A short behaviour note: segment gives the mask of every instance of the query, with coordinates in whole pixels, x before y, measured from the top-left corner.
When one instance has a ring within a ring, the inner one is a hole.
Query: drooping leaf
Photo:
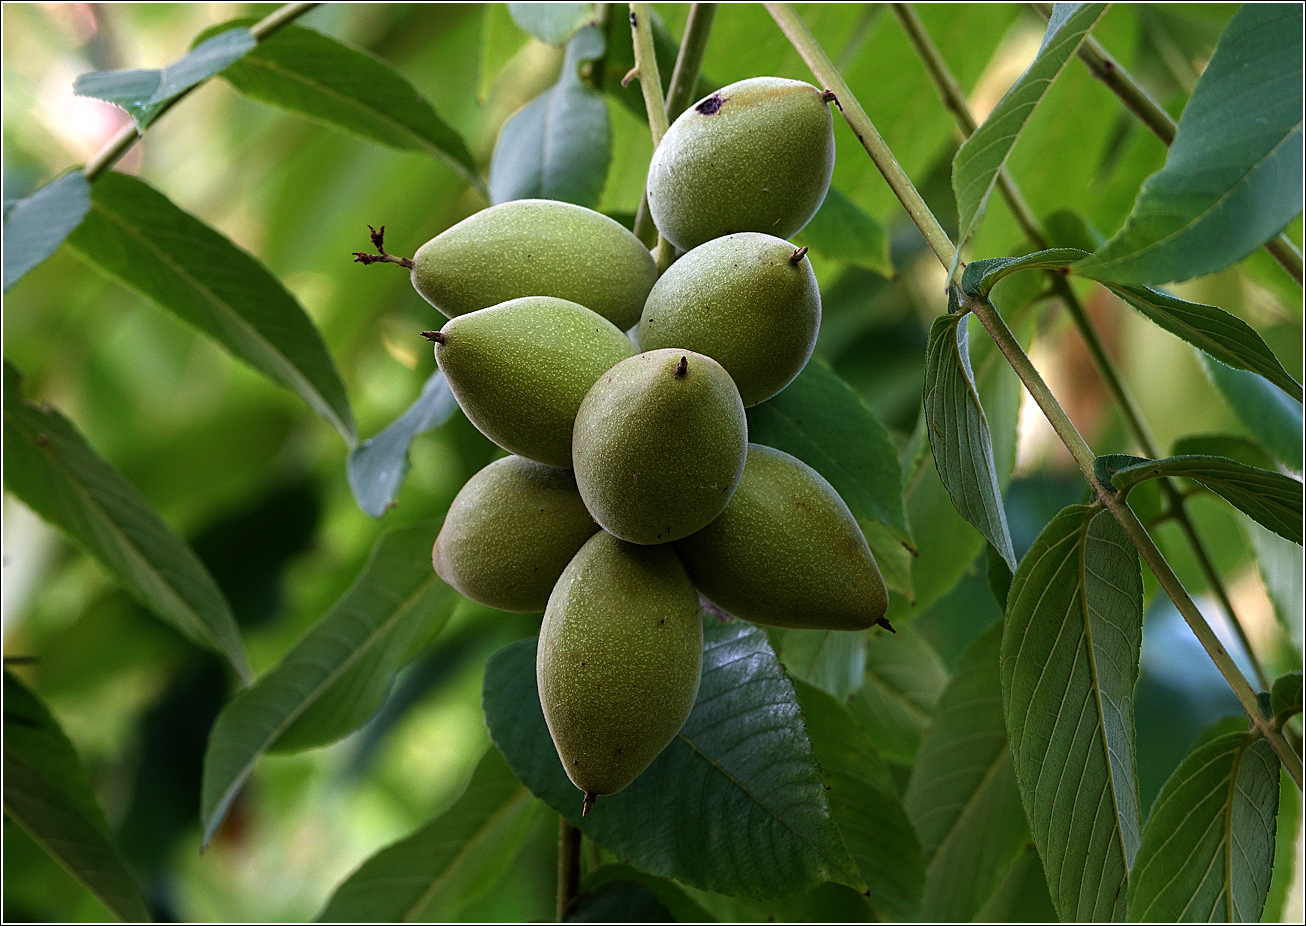
[[[20,372],[4,361],[3,442],[4,486],[37,514],[66,533],[114,575],[118,583],[150,611],[191,640],[224,656],[242,680],[249,681],[249,669],[240,634],[228,603],[210,574],[183,539],[176,535],[147,500],[121,474],[96,454],[76,428],[58,411],[32,403],[22,396]]]
[[[1280,676],[1274,681],[1271,692],[1271,704],[1276,723],[1280,724],[1289,717],[1302,712],[1303,704],[1303,672],[1295,671]]]
[[[35,694],[6,669],[3,682],[3,805],[6,818],[15,822],[120,919],[127,922],[149,921],[150,915],[131,872],[113,844],[104,815],[95,799],[83,761],[48,709]]]
[[[828,879],[866,889],[832,819],[794,691],[761,630],[741,620],[726,625],[710,617],[705,622],[704,668],[696,705],[681,731],[636,781],[617,794],[600,798],[588,816],[581,817],[582,795],[565,775],[540,709],[535,678],[535,640],[522,640],[498,652],[486,665],[482,703],[491,737],[515,773],[530,789],[615,857],[649,873],[712,891],[766,898],[796,893]]]
[[[400,490],[409,468],[408,451],[414,439],[420,434],[439,427],[451,418],[458,406],[442,372],[437,369],[427,380],[418,399],[399,417],[374,437],[364,441],[350,452],[347,464],[349,482],[355,498],[361,508],[374,518],[382,517]]]
[[[1057,4],[1036,58],[972,135],[959,148],[953,160],[952,185],[958,206],[961,244],[969,239],[980,221],[988,197],[1005,162],[1020,134],[1047,90],[1088,33],[1106,11],[1108,4],[1087,3],[1083,4]]]
[[[312,120],[374,142],[404,150],[423,151],[444,161],[476,187],[483,187],[476,162],[460,134],[440,117],[432,105],[407,79],[386,62],[369,53],[303,26],[290,23],[261,41],[254,49],[221,72],[221,76],[242,94],[263,103],[296,112]],[[241,19],[216,27],[210,32],[249,23],[254,19]]]
[[[375,853],[338,886],[317,919],[324,922],[448,922],[456,919],[463,906],[481,896],[511,865],[542,804],[514,777],[499,752],[492,748],[484,755],[464,793],[451,808],[412,834]]]
[[[1002,705],[999,663],[1002,629],[1000,620],[974,640],[962,655],[957,668],[937,704],[933,718],[923,736],[903,802],[920,838],[928,866],[921,915],[927,921],[962,922],[984,919],[978,915],[990,903],[1031,842],[1008,746]]]
[[[852,200],[832,186],[812,220],[793,239],[795,244],[808,247],[818,254],[845,264],[867,270],[889,279],[894,278],[895,272],[889,255],[889,239],[885,229]]]
[[[846,703],[851,694],[864,683],[866,638],[865,632],[836,631],[812,629],[776,628],[771,630],[771,638],[778,657],[792,678],[801,680],[831,694],[841,702]]]
[[[1183,477],[1197,482],[1211,490],[1267,528],[1298,544],[1302,543],[1303,483],[1281,473],[1264,470],[1216,456],[1180,456],[1156,460],[1124,458],[1137,461],[1122,467],[1111,467],[1110,481],[1118,491],[1125,491],[1148,479],[1168,477]]]
[[[1127,879],[1141,833],[1134,752],[1133,691],[1138,677],[1141,640],[1143,588],[1138,556],[1111,513],[1084,506],[1070,506],[1057,515],[1044,529],[1018,567],[1010,589],[1001,650],[1002,694],[1016,776],[1035,842],[1045,868],[1053,902],[1062,920],[1115,920],[1124,918]]]
[[[929,723],[936,704],[948,680],[948,672],[939,655],[921,635],[908,626],[902,626],[893,634],[874,631],[870,633],[866,650],[866,674],[863,685],[853,695],[849,703],[851,712],[868,734],[875,749],[884,759],[906,766],[913,764],[922,734]]]
[[[51,256],[82,221],[90,207],[90,187],[81,171],[75,169],[42,187],[30,195],[6,207],[4,223],[3,274],[3,290],[6,294],[22,276]]]
[[[847,709],[828,694],[798,680],[795,684],[807,731],[827,785],[830,808],[844,840],[868,886],[871,905],[886,922],[917,919],[924,876],[924,863],[917,838],[888,768]]]
[[[301,750],[331,742],[360,727],[381,705],[402,662],[410,656],[413,647],[442,629],[456,598],[431,569],[430,550],[439,525],[425,522],[382,535],[353,585],[274,667],[224,708],[211,731],[204,762],[201,814],[206,845],[260,756],[269,750]]]
[[[962,274],[961,287],[967,294],[984,298],[988,297],[994,286],[1003,279],[1022,270],[1056,269],[1065,267],[1086,256],[1087,252],[1074,248],[1052,248],[1013,258],[998,258],[974,261],[968,264]]]
[[[1129,885],[1129,914],[1132,921],[1196,921],[1259,922],[1269,886],[1275,847],[1275,822],[1279,800],[1279,763],[1268,743],[1251,733],[1228,733],[1195,748],[1163,786],[1147,822]]]
[[[1303,469],[1303,406],[1260,376],[1234,369],[1199,353],[1199,358],[1207,374],[1242,423],[1268,450],[1289,467],[1299,472]]]
[[[988,424],[976,390],[970,364],[968,329],[965,316],[951,312],[936,319],[932,325],[926,357],[924,397],[924,407],[930,444],[938,473],[956,508],[1002,556],[1010,568],[1015,569],[1016,561],[997,476]]]
[[[567,43],[592,17],[592,3],[557,2],[551,3],[513,3],[506,4],[513,20],[522,30],[547,44],[561,46]]]
[[[92,208],[67,243],[101,270],[208,334],[226,349],[274,381],[297,393],[352,444],[355,439],[354,425],[343,383],[320,333],[290,292],[262,264],[204,223],[176,207],[168,198],[137,178],[112,172],[101,177],[92,188]]]
[[[1277,235],[1301,209],[1303,191],[1302,164],[1302,8],[1296,4],[1247,4],[1231,19],[1183,112],[1164,167],[1146,180],[1122,229],[1090,258],[1076,266],[1076,271],[1097,279],[1133,284],[1160,284],[1212,273],[1234,264]]]
[[[586,26],[570,41],[560,77],[556,84],[509,119],[500,132],[489,169],[489,191],[493,204],[519,199],[538,198],[560,200],[592,208],[598,207],[611,158],[611,130],[604,96],[579,78],[581,64],[602,57],[606,43],[601,30]]]

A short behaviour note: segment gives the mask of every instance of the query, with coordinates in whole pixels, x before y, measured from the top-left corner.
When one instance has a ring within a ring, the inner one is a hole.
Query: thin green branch
[[[1301,789],[1303,764],[1279,731],[1260,713],[1255,694],[1135,515],[1118,496],[1101,485],[1094,472],[1094,455],[1001,317],[988,301],[962,295],[962,308],[975,313],[1066,446],[1099,501],[1110,510],[1189,625],[1238,698],[1253,725],[1266,738]],[[957,251],[920,196],[813,35],[789,5],[771,3],[767,9],[820,82],[839,95],[845,117],[944,267],[949,267]]]
[[[83,168],[83,173],[88,182],[94,182],[102,173],[111,168],[143,137],[143,133],[132,124],[125,127],[106,144]],[[316,2],[286,4],[248,28],[256,40],[262,40],[284,26],[320,5]],[[183,91],[164,105],[155,117],[155,121],[204,82],[202,82]]]
[[[1131,112],[1168,147],[1173,143],[1177,129],[1176,122],[1116,60],[1090,35],[1079,46],[1078,55],[1093,75],[1109,88]],[[1265,244],[1265,248],[1299,285],[1303,284],[1303,255],[1285,235],[1281,234]],[[1042,3],[1032,3],[1032,7],[1045,18],[1050,18],[1052,6]]]
[[[1055,271],[1048,271],[1053,290],[1066,307],[1080,333],[1094,365],[1145,455],[1156,458],[1160,456],[1153,436],[1137,404],[1129,392],[1073,289],[1063,275]],[[963,134],[968,138],[977,128],[977,123],[971,111],[965,94],[912,8],[907,3],[894,3],[893,10],[931,78],[945,107],[953,114]],[[1269,688],[1269,679],[1234,608],[1230,597],[1194,524],[1188,514],[1180,491],[1171,478],[1162,478],[1161,487],[1167,499],[1169,512],[1179,524],[1208,584],[1215,594],[1235,630],[1262,687]],[[1037,250],[1051,247],[1046,234],[1007,171],[1004,167],[999,173],[998,186],[1025,235]]]
[[[651,26],[651,16],[648,3],[629,3],[635,63],[646,108],[654,149],[660,144],[669,124],[657,61]],[[674,251],[669,241],[659,232],[655,253],[656,262],[659,274],[665,271],[674,260]]]
[[[556,909],[556,922],[564,922],[569,909],[579,895],[582,834],[579,829],[570,825],[564,816],[559,816],[559,832],[557,882]]]

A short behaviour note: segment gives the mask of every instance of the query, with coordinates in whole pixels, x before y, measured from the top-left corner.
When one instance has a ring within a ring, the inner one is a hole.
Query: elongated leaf
[[[1244,426],[1272,453],[1289,467],[1300,472],[1303,467],[1303,407],[1278,388],[1269,383],[1263,377],[1241,370],[1233,369],[1206,356],[1198,354],[1207,374]]]
[[[1228,366],[1260,374],[1301,403],[1302,387],[1289,375],[1273,352],[1256,331],[1240,319],[1216,307],[1186,301],[1148,287],[1108,284],[1110,290],[1156,324],[1197,347],[1216,360]]]
[[[827,797],[836,823],[868,887],[871,905],[886,922],[916,919],[924,880],[924,862],[913,826],[905,811],[888,766],[878,755],[865,732],[859,728],[848,710],[826,693],[801,682],[794,683],[811,743],[828,788]]]
[[[964,315],[949,313],[936,319],[932,325],[926,357],[924,407],[930,444],[939,475],[957,510],[1002,556],[1010,568],[1015,569],[1016,561],[999,485],[988,424],[976,390],[970,364],[968,329]]]
[[[449,810],[407,837],[379,851],[351,874],[335,891],[317,919],[326,922],[446,922],[456,919],[463,906],[483,894],[511,865],[524,838],[541,805],[515,777],[497,750],[490,749],[478,766],[465,792]]]
[[[590,20],[592,13],[592,3],[553,2],[549,3],[508,3],[507,6],[514,22],[524,31],[548,45],[563,46]]]
[[[876,221],[848,197],[832,186],[818,211],[808,224],[793,239],[795,243],[833,260],[870,271],[889,279],[894,278],[895,272],[890,258],[888,234]]]
[[[907,766],[913,764],[922,734],[929,723],[936,703],[948,681],[948,672],[938,654],[920,634],[905,625],[894,634],[871,632],[866,649],[866,674],[863,685],[854,694],[848,704],[852,713],[868,734],[875,749],[886,760]]]
[[[1178,456],[1157,460],[1138,459],[1126,467],[1112,467],[1110,478],[1114,487],[1123,492],[1148,479],[1167,477],[1184,477],[1197,482],[1214,492],[1265,527],[1298,544],[1302,544],[1303,483],[1284,474],[1260,469],[1217,456]]]
[[[418,399],[398,418],[373,438],[364,441],[350,452],[347,465],[349,482],[355,498],[361,508],[374,518],[382,517],[399,491],[409,469],[408,452],[413,440],[420,434],[439,427],[450,419],[458,407],[441,370],[437,369],[427,380]]]
[[[269,36],[220,74],[239,92],[257,101],[304,115],[317,122],[386,146],[428,153],[449,164],[474,185],[481,186],[477,165],[462,136],[439,116],[432,104],[389,64],[367,52],[300,25],[288,24]],[[237,25],[251,24],[254,19],[240,19],[214,28],[200,36]]]
[[[270,749],[299,750],[331,742],[358,728],[381,706],[398,668],[416,644],[437,632],[446,622],[454,595],[433,573],[429,552],[439,525],[424,523],[387,533],[377,542],[365,567],[349,590],[295,645],[276,666],[225,707],[214,724],[204,761],[201,814],[206,845],[260,756]]]
[[[788,628],[771,630],[771,638],[778,657],[792,678],[804,681],[832,695],[842,703],[846,703],[851,694],[863,684],[866,664],[866,632],[836,631]]]
[[[519,641],[496,653],[486,665],[482,700],[491,739],[504,754],[517,777],[604,849],[639,869],[708,890],[766,898],[794,894],[828,879],[866,889],[833,821],[793,689],[761,630],[741,620],[725,625],[710,617],[705,623],[704,668],[696,705],[681,731],[635,782],[617,794],[600,798],[588,816],[581,817],[582,795],[565,775],[540,709],[535,678],[535,640]]]
[[[6,294],[22,276],[51,256],[82,221],[90,207],[90,187],[81,171],[75,169],[40,188],[29,196],[17,201],[10,207],[7,203],[4,224],[3,273],[3,290]]]
[[[818,471],[835,489],[858,520],[878,561],[894,561],[911,542],[904,509],[901,467],[894,446],[886,430],[858,394],[822,360],[814,357],[794,381],[775,397],[747,410],[749,440],[792,454]],[[910,596],[911,587],[897,589]],[[886,582],[892,574],[886,569]]]
[[[612,154],[612,139],[607,106],[602,94],[580,80],[579,69],[583,63],[601,57],[607,44],[601,30],[586,26],[570,42],[558,82],[508,120],[501,130],[491,161],[488,180],[491,199],[495,204],[517,199],[538,198],[561,200],[592,208],[598,207]]]
[[[20,372],[4,361],[3,442],[4,486],[44,519],[58,527],[100,562],[134,598],[189,639],[224,656],[243,681],[250,675],[240,634],[229,606],[212,577],[184,540],[177,536],[143,496],[92,449],[71,423],[57,411],[31,403],[22,396]]]
[[[970,643],[938,703],[932,720],[924,733],[903,802],[920,838],[928,866],[921,915],[924,920],[951,922],[982,920],[980,914],[999,891],[1032,842],[1015,779],[1003,715],[999,667],[1002,627],[1000,620]]]
[[[135,880],[113,844],[104,816],[95,798],[82,760],[48,709],[35,694],[6,669],[3,682],[4,717],[3,724],[3,803],[5,816],[15,822],[121,920],[129,922],[149,921],[150,916]]]
[[[1036,252],[1016,258],[998,258],[974,261],[967,265],[961,278],[961,287],[967,294],[987,298],[995,285],[1006,277],[1023,270],[1052,269],[1063,268],[1085,257],[1087,252],[1074,248],[1054,248]]]
[[[980,221],[986,202],[998,175],[1024,127],[1053,81],[1106,10],[1107,4],[1088,3],[1084,4],[1057,4],[1036,59],[989,114],[982,125],[959,148],[953,160],[952,186],[957,200],[961,242],[968,240]]]
[[[1302,712],[1303,704],[1303,674],[1299,670],[1279,676],[1273,683],[1271,694],[1271,703],[1276,722],[1280,724],[1289,717]]]
[[[1163,787],[1148,820],[1131,878],[1128,909],[1132,921],[1192,921],[1259,922],[1270,882],[1275,848],[1275,822],[1279,800],[1279,763],[1267,742],[1250,733],[1228,733],[1198,747],[1183,761]]]
[[[247,28],[228,28],[198,43],[188,54],[162,69],[138,69],[91,73],[79,76],[74,83],[74,92],[79,95],[93,97],[116,105],[130,113],[139,130],[144,130],[174,98],[222,70],[254,49],[258,43]]]
[[[112,173],[102,176],[92,188],[92,208],[81,225],[67,240],[74,250],[108,274],[204,332],[255,369],[298,394],[352,444],[355,439],[353,419],[342,382],[321,335],[297,301],[264,266],[213,229],[178,208],[162,194],[135,177]]]
[[[1171,446],[1171,456],[1180,456],[1193,455],[1223,457],[1255,468],[1274,471],[1275,463],[1271,456],[1255,442],[1247,438],[1226,434],[1203,434],[1201,435],[1189,435],[1176,439]]]
[[[1297,4],[1246,4],[1229,23],[1185,108],[1164,167],[1145,181],[1122,229],[1075,270],[1098,279],[1135,284],[1160,284],[1212,273],[1237,262],[1277,235],[1302,208],[1303,186],[1302,7]]]
[[[1071,505],[1049,523],[1022,560],[1011,585],[1001,650],[1002,693],[1014,766],[1026,814],[1046,872],[1052,900],[1062,920],[1118,920],[1124,918],[1127,876],[1141,837],[1134,751],[1133,691],[1139,672],[1143,591],[1138,556],[1110,512]]]

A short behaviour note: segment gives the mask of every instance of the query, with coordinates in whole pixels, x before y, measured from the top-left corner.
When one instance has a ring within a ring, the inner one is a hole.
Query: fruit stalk
[[[654,149],[659,145],[669,126],[669,122],[655,52],[648,4],[631,2],[629,6],[636,67],[646,108]],[[675,256],[670,243],[659,232],[655,255],[659,274],[670,266]]]

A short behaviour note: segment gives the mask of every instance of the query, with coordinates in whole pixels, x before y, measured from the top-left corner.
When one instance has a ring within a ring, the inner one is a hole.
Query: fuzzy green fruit
[[[481,210],[419,247],[413,259],[412,284],[423,297],[445,315],[453,317],[525,296],[547,295],[582,304],[625,330],[634,325],[657,275],[655,263],[647,248],[630,232],[606,215],[569,203],[545,200],[517,200]]]
[[[589,540],[565,569],[550,598],[541,627],[537,655],[537,683],[543,712],[562,763],[573,783],[585,793],[586,811],[596,796],[615,794],[633,781],[669,743],[687,719],[695,701],[701,673],[703,638],[697,595],[677,557],[669,547],[638,547],[601,532]]]
[[[462,409],[473,424],[500,447],[533,460],[566,469],[572,466],[572,429],[576,414],[587,392],[605,371],[636,352],[633,343],[610,322],[578,304],[557,298],[536,296],[517,299],[450,319],[441,330],[430,335],[436,342],[435,357]]]
[[[712,239],[737,232],[756,231],[787,239],[804,227],[820,207],[831,181],[835,152],[830,110],[822,91],[804,82],[761,76],[728,85],[684,112],[668,130],[652,156],[646,187],[650,212],[663,236],[686,251]]]
[[[573,441],[573,462],[579,491],[594,519],[610,533],[636,544],[660,544],[676,540],[704,527],[725,508],[742,474],[747,444],[747,427],[742,402],[731,378],[715,360],[693,351],[666,349],[642,353],[621,362],[602,375],[584,399],[576,416]]]
[[[809,259],[790,242],[761,233],[747,232],[716,238],[689,251],[667,270],[653,289],[645,305],[638,333],[644,350],[674,347],[696,351],[716,359],[733,378],[745,407],[756,405],[779,392],[800,373],[814,349],[821,318],[820,291]]]
[[[559,576],[583,544],[599,529],[581,501],[572,472],[512,456],[493,462],[470,478],[453,500],[433,549],[433,565],[439,577],[469,599],[499,610],[527,612],[543,611]]]
[[[782,627],[840,630],[865,630],[882,619],[888,606],[887,592],[877,565],[855,518],[830,484],[818,472],[787,453],[750,443],[743,479],[723,514],[704,529],[674,545],[697,588],[712,602],[732,615],[760,624]]]

